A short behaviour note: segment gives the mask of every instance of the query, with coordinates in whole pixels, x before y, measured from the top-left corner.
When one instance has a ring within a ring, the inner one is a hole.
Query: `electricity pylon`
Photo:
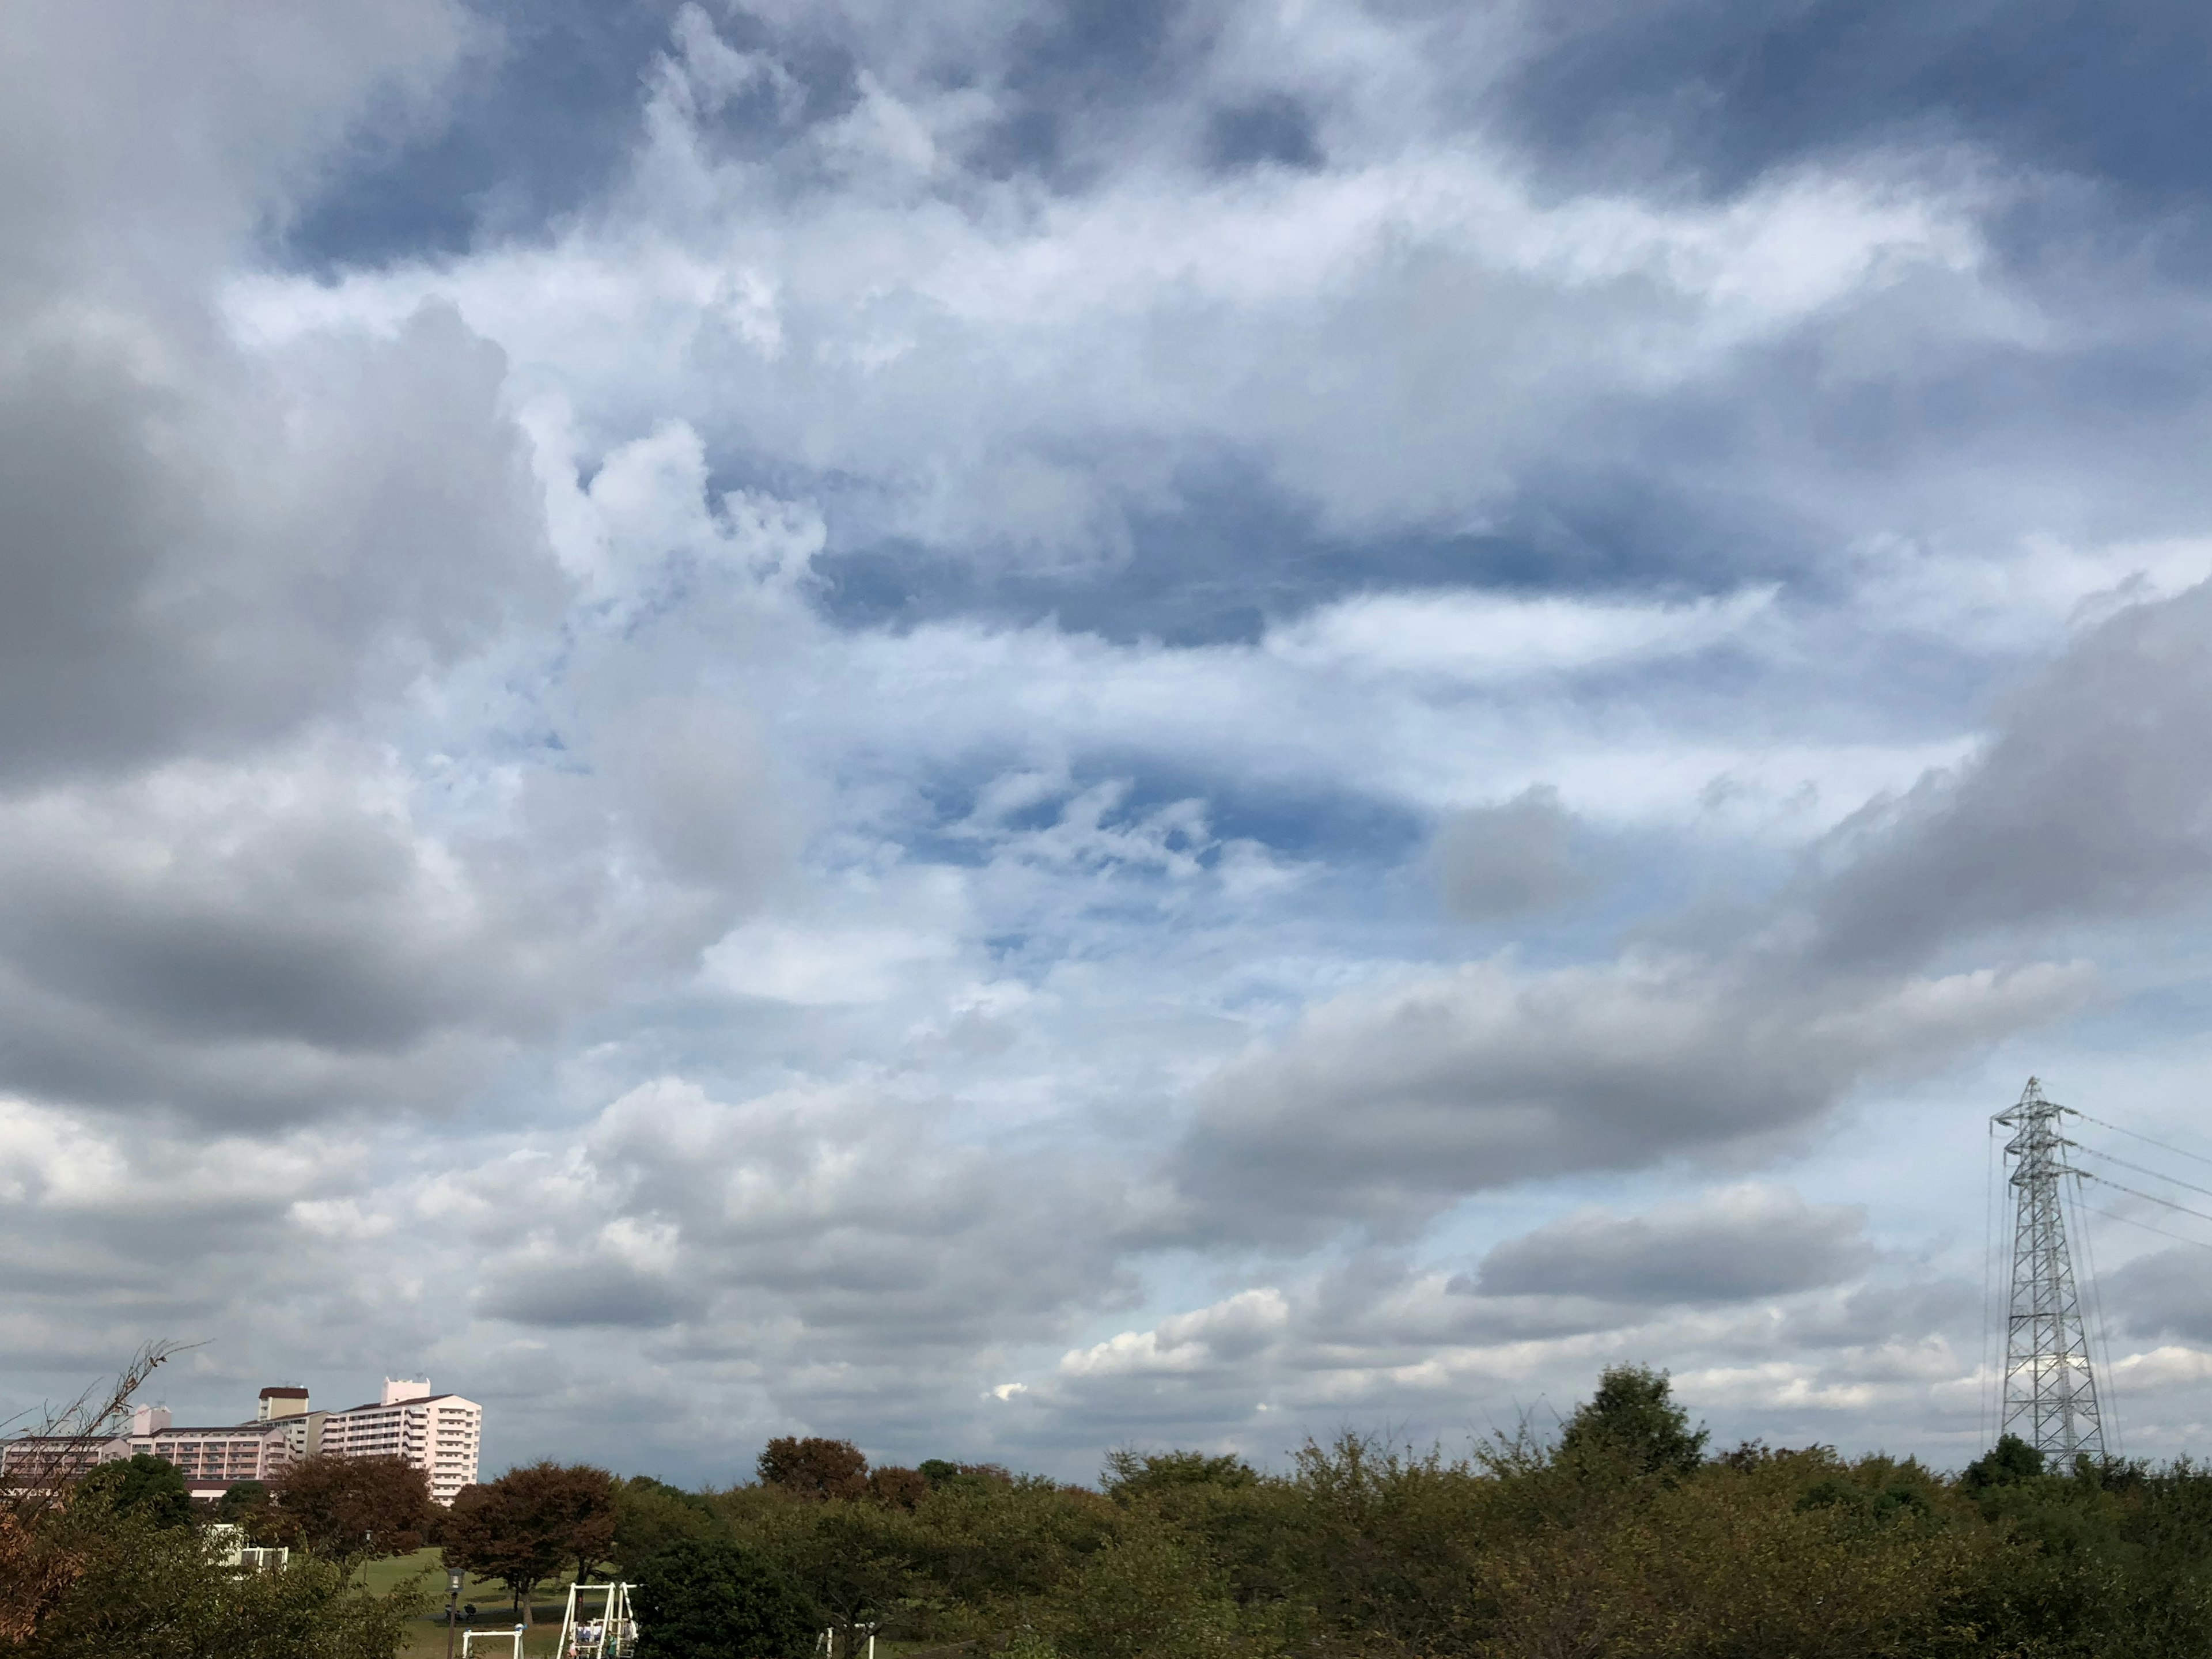
[[[2044,1098],[2039,1080],[2031,1077],[2018,1103],[1992,1121],[2014,1131],[2004,1151],[2011,1164],[2014,1224],[2000,1434],[2013,1433],[2065,1468],[2081,1452],[2101,1461],[2105,1447],[2095,1382],[2065,1227],[2060,1182],[2075,1173],[2064,1157],[2072,1143],[2058,1133],[2057,1119],[2070,1109]]]

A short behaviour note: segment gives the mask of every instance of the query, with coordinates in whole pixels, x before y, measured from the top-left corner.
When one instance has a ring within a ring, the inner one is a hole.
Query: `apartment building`
[[[422,1471],[434,1501],[448,1506],[460,1489],[477,1480],[483,1412],[479,1404],[457,1395],[432,1394],[428,1382],[385,1380],[379,1401],[335,1413],[312,1411],[307,1389],[286,1384],[261,1389],[255,1420],[246,1424],[198,1427],[174,1425],[166,1406],[137,1407],[126,1431],[99,1439],[23,1437],[0,1442],[0,1482],[19,1486],[40,1486],[71,1480],[95,1466],[145,1452],[177,1466],[195,1498],[214,1498],[243,1480],[270,1483],[292,1462],[314,1455],[402,1457]]]
[[[72,1479],[99,1465],[144,1453],[164,1459],[179,1469],[193,1498],[213,1498],[243,1480],[270,1483],[295,1456],[285,1425],[260,1422],[240,1425],[176,1426],[167,1407],[137,1407],[125,1432],[95,1440],[25,1437],[0,1443],[0,1478],[15,1485],[40,1486]]]
[[[482,1406],[458,1395],[432,1394],[428,1382],[386,1379],[379,1401],[328,1414],[320,1425],[319,1451],[327,1456],[397,1455],[424,1471],[434,1501],[448,1506],[462,1487],[477,1481],[483,1416]]]
[[[130,1431],[111,1443],[110,1456],[117,1460],[143,1453],[164,1459],[179,1469],[193,1498],[218,1498],[232,1486],[248,1480],[270,1484],[295,1457],[290,1436],[285,1425],[262,1421],[232,1425],[182,1426],[173,1425],[166,1407],[141,1407],[136,1410]]]

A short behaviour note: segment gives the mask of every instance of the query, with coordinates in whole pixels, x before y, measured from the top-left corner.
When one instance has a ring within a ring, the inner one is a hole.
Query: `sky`
[[[1989,1121],[2034,1075],[2086,1120],[2078,1231],[2124,1449],[2212,1455],[2211,1125],[2212,173],[2202,5],[1866,0],[23,0],[0,52],[0,1418],[70,1395],[152,1339],[195,1343],[152,1386],[184,1421],[237,1421],[278,1382],[339,1407],[410,1375],[484,1404],[486,1472],[544,1455],[693,1483],[742,1479],[771,1435],[848,1437],[879,1462],[950,1456],[1089,1479],[1112,1447],[1228,1449],[1268,1465],[1346,1428],[1444,1446],[1557,1419],[1611,1363],[1659,1365],[1715,1440],[1893,1449],[1956,1468],[1990,1438],[1990,1262],[2002,1195]]]

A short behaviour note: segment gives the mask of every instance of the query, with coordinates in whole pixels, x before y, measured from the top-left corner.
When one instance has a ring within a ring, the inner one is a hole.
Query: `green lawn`
[[[400,1659],[433,1659],[446,1653],[447,1633],[444,1620],[446,1577],[440,1551],[431,1547],[408,1556],[381,1559],[368,1563],[363,1571],[368,1587],[385,1592],[418,1573],[435,1601],[435,1612],[415,1621]],[[532,1599],[534,1626],[525,1637],[524,1651],[532,1659],[545,1659],[555,1653],[570,1575],[562,1575],[558,1581],[540,1585]],[[483,1632],[511,1629],[514,1621],[511,1597],[503,1584],[471,1577],[465,1579],[459,1600],[465,1605],[473,1601],[479,1612],[473,1625],[459,1627]],[[504,1642],[488,1650],[500,1659],[506,1659],[508,1646]],[[459,1653],[460,1642],[456,1632],[453,1647]]]

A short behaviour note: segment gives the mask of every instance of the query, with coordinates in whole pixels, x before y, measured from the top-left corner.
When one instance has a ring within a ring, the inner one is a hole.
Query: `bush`
[[[640,1659],[807,1659],[813,1650],[817,1630],[814,1611],[785,1579],[727,1538],[681,1540],[647,1559],[639,1568],[633,1602],[641,1629]]]
[[[26,1659],[393,1659],[408,1620],[422,1605],[418,1586],[380,1597],[349,1587],[345,1568],[298,1555],[288,1567],[264,1573],[236,1573],[220,1565],[217,1549],[192,1528],[159,1525],[143,1511],[118,1512],[98,1497],[80,1497],[40,1527],[53,1559],[67,1559],[73,1574],[16,1654]]]

